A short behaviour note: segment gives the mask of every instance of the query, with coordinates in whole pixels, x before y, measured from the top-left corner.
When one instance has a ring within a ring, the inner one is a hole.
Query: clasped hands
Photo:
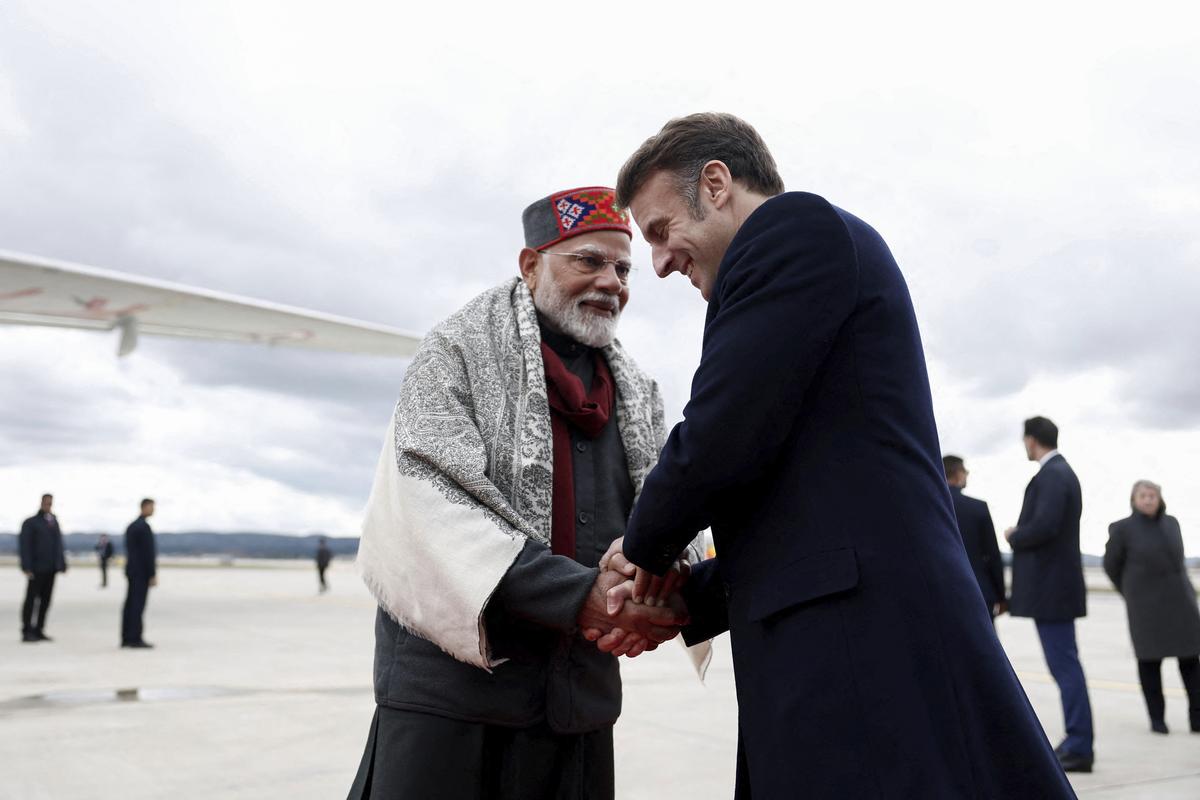
[[[690,567],[682,558],[661,578],[638,567],[626,559],[622,551],[622,539],[616,539],[599,563],[601,570],[579,614],[578,622],[585,638],[596,643],[599,650],[618,656],[635,657],[678,635],[681,627],[689,621],[686,606],[677,591],[687,579]]]

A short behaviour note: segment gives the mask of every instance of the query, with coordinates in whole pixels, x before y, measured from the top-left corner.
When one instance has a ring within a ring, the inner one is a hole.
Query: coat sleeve
[[[1062,475],[1055,471],[1048,471],[1041,477],[1034,502],[1033,513],[1026,523],[1018,525],[1009,539],[1010,545],[1014,551],[1035,549],[1049,542],[1059,534],[1061,523],[1066,510],[1068,488]]]
[[[990,511],[985,501],[981,506],[982,515],[981,519],[984,536],[983,548],[984,548],[988,575],[995,591],[995,596],[1002,601],[1007,597],[1005,584],[1003,560],[1000,553],[993,520]]]
[[[776,458],[791,429],[814,375],[830,350],[835,337],[854,309],[859,271],[848,231],[827,203],[807,214],[792,214],[782,223],[756,223],[756,229],[726,254],[706,328],[701,357],[682,422],[674,428],[632,514],[624,542],[625,554],[636,564],[661,576],[698,531],[711,526],[714,504],[723,493],[758,481]]]
[[[692,622],[683,628],[682,634],[685,644],[692,646],[713,638],[729,629],[727,601],[724,584],[720,577],[717,559],[713,558],[693,566],[691,574],[681,591]]]
[[[1122,577],[1127,554],[1125,540],[1119,523],[1114,523],[1109,526],[1109,537],[1105,547],[1105,551],[1103,559],[1103,568],[1118,592],[1122,592]]]
[[[34,537],[35,533],[32,519],[28,519],[23,522],[19,536],[20,565],[23,572],[33,572],[34,548]]]
[[[487,606],[487,614],[502,613],[563,634],[570,634],[576,631],[579,612],[599,572],[598,568],[588,568],[568,557],[554,554],[546,546],[534,541],[526,541],[522,550],[498,585]]]
[[[148,569],[148,577],[152,578],[156,578],[157,549],[156,542],[151,528],[146,523],[144,532],[145,538],[146,554]]]
[[[65,573],[68,569],[65,556],[64,540],[60,523],[55,527],[55,567],[56,571]]]

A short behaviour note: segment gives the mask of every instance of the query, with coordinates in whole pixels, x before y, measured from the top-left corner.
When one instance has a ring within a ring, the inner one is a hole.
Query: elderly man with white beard
[[[623,533],[629,513],[666,435],[659,387],[638,368],[613,335],[629,296],[631,230],[628,215],[615,208],[612,188],[590,187],[554,193],[530,205],[523,214],[525,245],[518,257],[520,275],[477,297],[430,332],[408,368],[368,503],[358,557],[359,569],[378,602],[374,679],[377,708],[351,798],[613,798],[613,727],[622,707],[617,654],[635,656],[675,636],[687,613],[675,593],[665,605],[628,604],[614,615],[606,610],[606,592],[627,578],[597,566],[611,543]],[[590,642],[604,633],[623,641],[616,653],[602,653]],[[684,562],[700,559],[698,544],[684,556]],[[679,563],[677,581],[688,571]]]

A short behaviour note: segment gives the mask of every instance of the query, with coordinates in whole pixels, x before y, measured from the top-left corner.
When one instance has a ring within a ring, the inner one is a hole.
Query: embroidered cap
[[[556,193],[535,202],[526,208],[522,215],[526,246],[536,250],[541,250],[573,236],[600,230],[618,230],[633,238],[628,213],[615,207],[615,191],[607,187],[584,187]]]

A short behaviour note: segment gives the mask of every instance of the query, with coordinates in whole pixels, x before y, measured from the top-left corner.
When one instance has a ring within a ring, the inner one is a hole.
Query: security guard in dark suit
[[[23,522],[19,536],[20,566],[28,581],[22,612],[22,642],[52,641],[43,631],[53,590],[56,574],[67,570],[62,535],[57,518],[51,511],[53,496],[45,493],[42,498],[38,513]]]
[[[993,522],[986,502],[963,494],[969,474],[961,457],[949,455],[943,457],[943,465],[964,547],[984,599],[993,619],[1007,610],[1004,570]]]
[[[121,647],[146,649],[153,646],[143,640],[143,616],[149,588],[157,585],[156,572],[156,549],[153,533],[147,520],[155,511],[155,501],[149,498],[142,500],[140,517],[128,526],[125,536],[126,561],[125,572],[128,582],[128,588],[122,614]]]

